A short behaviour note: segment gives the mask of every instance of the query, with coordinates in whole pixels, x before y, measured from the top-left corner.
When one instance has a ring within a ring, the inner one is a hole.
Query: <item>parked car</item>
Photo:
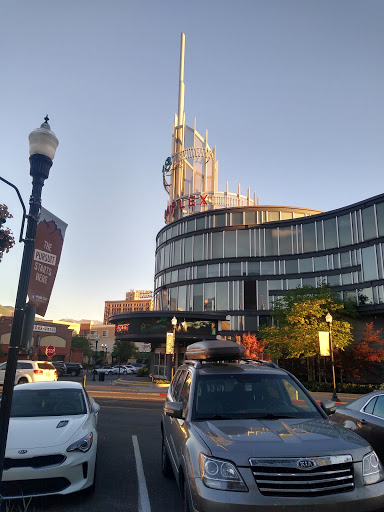
[[[328,416],[335,411],[335,402],[323,401],[320,406],[293,375],[271,363],[222,362],[229,359],[239,360],[245,349],[233,342],[216,340],[195,343],[187,347],[185,362],[177,369],[168,391],[161,422],[162,440],[161,468],[164,475],[174,475],[182,495],[184,512],[215,512],[222,509],[228,512],[258,511],[262,510],[308,512],[347,510],[351,512],[380,510],[384,501],[384,471],[378,457],[365,439],[339,425],[331,423]]]
[[[17,362],[15,378],[15,384],[23,384],[31,382],[54,381],[58,380],[58,372],[52,363],[47,361],[18,360]],[[0,385],[2,386],[4,382],[6,366],[8,364],[5,362],[0,365]]]
[[[97,425],[99,406],[87,393],[80,383],[68,381],[33,383],[15,387],[12,402],[4,468],[2,479],[2,494],[4,498],[23,498],[54,494],[67,494],[87,489],[92,490],[95,483],[97,440]]]
[[[131,368],[130,365],[115,365],[113,368],[117,370],[116,373],[119,374],[128,375],[126,374],[131,374],[135,373],[135,372],[132,366]]]
[[[52,363],[56,369],[59,377],[65,375],[67,371],[67,368],[64,362],[60,361],[53,361]]]
[[[335,413],[332,417],[332,421],[337,423],[355,432],[367,440],[374,449],[382,462],[384,463],[384,390],[380,391],[375,391],[365,395],[345,405],[338,406]]]
[[[83,366],[79,363],[71,362],[67,362],[65,363],[66,367],[66,373],[67,375],[76,376],[81,375],[79,374],[83,372]]]
[[[99,374],[101,373],[108,374],[110,375],[119,373],[119,372],[118,368],[106,365],[99,368],[95,368],[94,371],[95,373]]]

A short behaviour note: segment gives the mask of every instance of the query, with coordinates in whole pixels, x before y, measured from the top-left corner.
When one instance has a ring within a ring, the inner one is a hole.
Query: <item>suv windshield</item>
[[[277,418],[322,418],[316,407],[296,383],[289,375],[274,375],[267,373],[263,375],[250,373],[235,374],[198,375],[197,390],[195,397],[193,415],[195,420],[217,419],[254,418],[272,419]]]

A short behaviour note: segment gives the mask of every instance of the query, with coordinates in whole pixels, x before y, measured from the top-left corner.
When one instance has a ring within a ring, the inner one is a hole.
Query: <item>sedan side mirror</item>
[[[320,404],[321,407],[328,416],[334,414],[336,411],[336,405],[334,401],[322,401]]]
[[[92,404],[91,411],[94,415],[95,414],[99,413],[100,409],[100,405],[98,403],[94,402]]]
[[[182,419],[183,417],[183,404],[180,402],[166,402],[164,406],[164,413],[168,416],[173,417],[178,419]]]

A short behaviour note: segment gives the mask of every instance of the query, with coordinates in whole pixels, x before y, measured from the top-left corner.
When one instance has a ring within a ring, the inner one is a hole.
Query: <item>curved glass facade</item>
[[[300,208],[259,206],[221,209],[193,215],[167,225],[157,234],[154,294],[155,310],[204,311],[226,311],[231,316],[231,331],[257,331],[260,325],[270,322],[270,310],[274,300],[286,291],[301,285],[317,285],[325,281],[344,298],[353,298],[361,309],[376,311],[384,308],[384,271],[383,267],[384,245],[384,194],[359,203],[326,213]]]

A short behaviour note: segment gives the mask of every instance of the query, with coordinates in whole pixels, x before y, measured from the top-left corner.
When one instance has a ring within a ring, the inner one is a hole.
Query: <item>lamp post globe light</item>
[[[336,390],[335,368],[334,363],[333,343],[332,334],[332,323],[333,319],[331,314],[328,312],[325,318],[326,321],[328,325],[329,333],[329,341],[330,351],[331,363],[332,371],[333,385],[333,389],[332,400],[337,401],[339,401]]]
[[[29,134],[30,174],[32,178],[32,191],[29,202],[30,206],[27,218],[26,236],[24,240],[24,246],[15,305],[14,315],[8,351],[7,360],[0,411],[0,478],[2,478],[11,407],[16,369],[26,305],[28,290],[38,219],[41,207],[41,200],[42,190],[45,181],[48,177],[59,141],[56,136],[51,130],[48,123],[49,119],[47,115],[43,124]],[[0,511],[3,499],[0,492]]]

